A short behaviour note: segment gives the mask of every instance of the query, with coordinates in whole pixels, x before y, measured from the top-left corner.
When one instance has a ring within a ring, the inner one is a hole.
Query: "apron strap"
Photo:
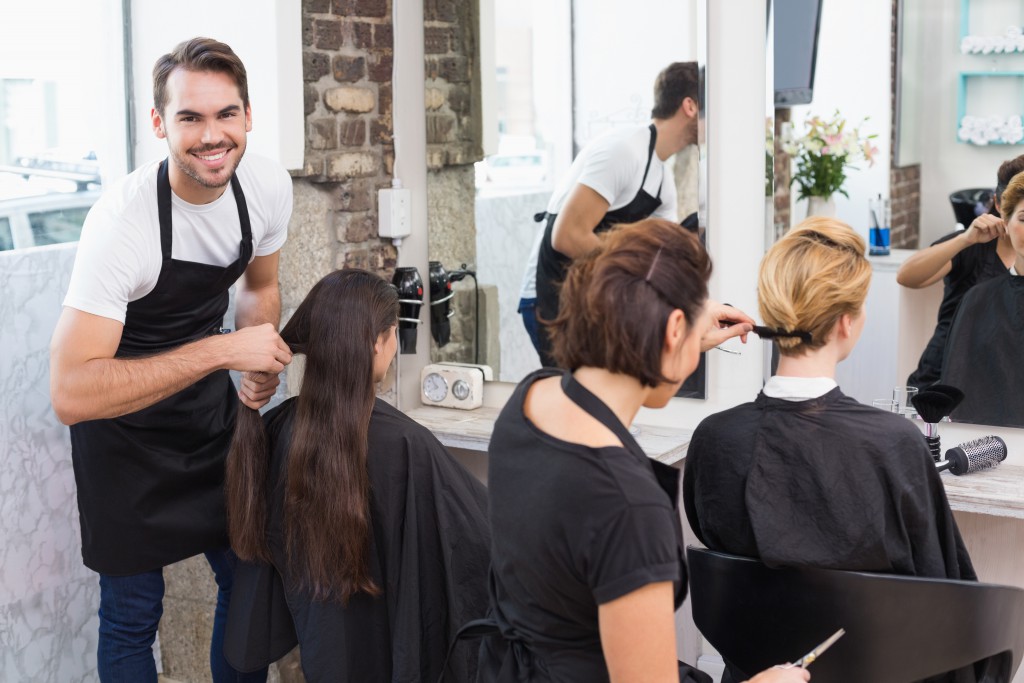
[[[570,371],[565,371],[561,381],[563,391],[572,401],[614,433],[620,440],[624,448],[651,467],[659,485],[665,492],[671,502],[673,509],[677,509],[679,484],[681,474],[679,470],[663,463],[648,458],[633,436],[608,406],[576,380]]]
[[[574,378],[571,372],[567,371],[562,375],[561,386],[566,396],[617,436],[627,450],[647,461],[647,457],[627,429],[609,407],[595,395],[587,389]]]
[[[644,186],[651,164],[653,158],[657,135],[657,130],[655,124],[651,122],[649,129],[651,132],[651,136],[649,145],[648,156],[643,177],[640,186],[640,191],[643,191]],[[662,180],[659,184],[658,191],[654,198],[660,199],[660,194],[664,179],[664,173]]]
[[[171,188],[169,181],[168,160],[164,159],[159,165],[157,179],[158,214],[160,230],[162,261],[167,262],[172,259],[172,211]],[[240,222],[241,234],[239,265],[243,272],[253,252],[251,224],[246,201],[236,174],[232,174],[230,181]]]
[[[162,261],[166,263],[172,259],[172,249],[171,190],[168,172],[168,160],[164,159],[159,166],[157,180],[158,215],[159,219]]]
[[[251,225],[246,201],[236,174],[232,174],[231,181],[231,186],[235,199],[241,227],[240,265],[243,270],[247,266],[252,255],[253,247]]]

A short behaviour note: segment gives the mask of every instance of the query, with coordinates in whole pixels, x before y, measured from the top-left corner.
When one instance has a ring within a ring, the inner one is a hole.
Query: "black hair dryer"
[[[416,354],[416,345],[420,311],[423,301],[423,283],[418,270],[414,267],[398,267],[395,272],[391,282],[397,290],[399,298],[399,327],[398,334],[401,354]]]
[[[431,332],[434,340],[440,348],[450,343],[451,333],[451,327],[450,318],[454,316],[452,305],[453,296],[451,276],[439,261],[429,261],[430,306]]]

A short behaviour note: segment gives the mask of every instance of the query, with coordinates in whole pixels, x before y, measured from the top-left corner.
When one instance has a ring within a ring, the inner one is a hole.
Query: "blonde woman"
[[[766,325],[774,330],[781,356],[778,369],[754,401],[708,417],[698,427],[688,449],[684,479],[684,504],[691,527],[708,548],[760,559],[770,566],[804,566],[976,580],[929,451],[919,430],[905,418],[866,406],[844,395],[835,381],[836,366],[853,350],[864,326],[864,304],[871,276],[863,239],[844,223],[829,217],[805,220],[771,248],[761,263],[758,288],[760,313]]]

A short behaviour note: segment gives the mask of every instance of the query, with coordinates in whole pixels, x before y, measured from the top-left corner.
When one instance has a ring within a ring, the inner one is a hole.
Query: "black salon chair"
[[[975,188],[973,189],[963,189],[951,193],[949,197],[955,216],[956,222],[962,224],[964,228],[968,227],[978,215],[988,210],[988,206],[995,192],[990,188]]]
[[[821,569],[770,569],[758,561],[690,546],[687,551],[693,618],[702,634],[733,667],[750,675],[783,661],[799,659],[841,627],[847,632],[810,667],[813,683],[909,683],[990,658],[982,683],[1005,683],[1011,681],[1024,653],[1024,590],[1002,585]]]

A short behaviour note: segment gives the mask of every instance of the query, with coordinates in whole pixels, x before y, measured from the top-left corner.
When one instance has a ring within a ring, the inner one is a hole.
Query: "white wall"
[[[588,0],[574,5],[575,37],[575,93],[576,99],[575,124],[576,142],[581,147],[608,128],[624,125],[648,123],[653,102],[653,84],[658,73],[672,62],[694,60],[697,54],[695,0],[668,2],[661,0]]]
[[[795,132],[802,133],[802,121],[812,115],[830,118],[837,109],[851,125],[858,125],[865,117],[869,120],[860,127],[862,134],[878,133],[873,142],[879,151],[873,168],[862,162],[858,163],[859,170],[849,170],[844,187],[850,198],[835,194],[837,216],[867,237],[868,199],[878,194],[889,195],[890,101],[891,77],[890,70],[891,0],[862,0],[858,2],[823,2],[812,104],[792,107],[792,116]],[[793,224],[806,216],[806,200],[796,201],[798,186],[793,185]]]
[[[179,0],[169,3],[134,0],[132,4],[132,59],[135,106],[133,121],[137,128],[135,165],[166,156],[166,142],[154,137],[150,115],[152,104],[152,71],[155,61],[181,41],[197,36],[207,36],[229,44],[246,66],[253,117],[253,129],[248,138],[248,150],[277,160],[288,169],[302,169],[305,144],[301,36],[301,0],[222,0],[215,2],[200,0]]]

